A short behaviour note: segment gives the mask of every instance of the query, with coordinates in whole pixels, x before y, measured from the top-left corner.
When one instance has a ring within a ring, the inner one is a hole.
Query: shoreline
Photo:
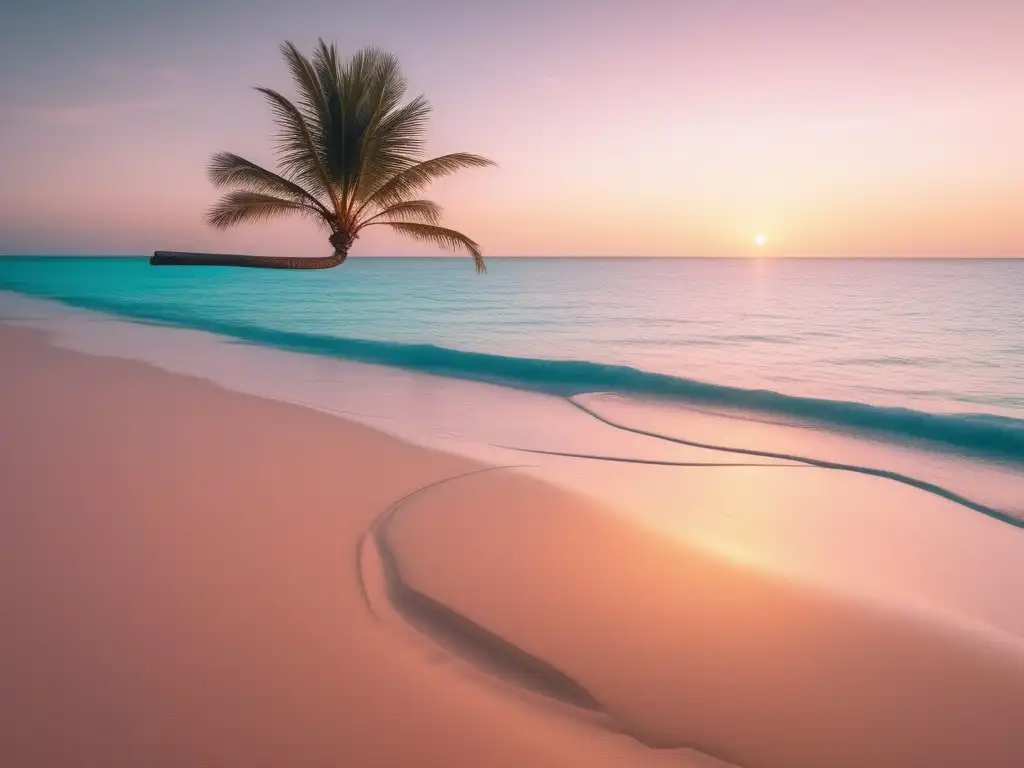
[[[967,746],[972,765],[1010,768],[1024,753],[1024,741],[1012,719],[1024,704],[1023,637],[945,621],[939,615],[879,608],[785,579],[742,556],[654,532],[593,501],[521,472],[490,472],[486,464],[410,444],[363,425],[162,371],[140,362],[96,357],[51,346],[42,332],[0,325],[0,349],[7,371],[0,393],[6,439],[16,447],[0,466],[5,511],[1,564],[7,625],[3,702],[18,704],[4,719],[0,756],[11,766],[89,765],[337,765],[555,764],[717,766],[730,757],[745,768],[845,766],[963,765]],[[381,606],[397,614],[421,609],[421,624],[378,620],[367,606],[363,553],[368,535],[384,541],[409,594]],[[784,467],[684,468],[689,482],[716,482],[709,472],[739,473],[790,493],[805,482]],[[821,702],[845,690],[888,736],[874,740],[847,723],[843,704]],[[887,673],[873,677],[855,662],[869,648]],[[850,482],[819,474],[841,497]],[[816,718],[813,744],[798,734]],[[569,697],[545,705],[545,690]],[[719,759],[683,749],[700,745]],[[936,736],[916,731],[942,724]]]
[[[615,445],[618,441],[587,443],[588,453],[553,450],[546,435],[530,434],[528,440],[508,441],[508,430],[480,432],[462,418],[451,424],[420,424],[421,416],[393,398],[385,405],[362,393],[354,399],[309,386],[310,382],[295,381],[299,388],[286,383],[283,370],[273,382],[260,370],[233,372],[213,363],[212,356],[236,357],[235,365],[320,369],[346,386],[349,379],[375,378],[385,388],[398,381],[402,387],[450,390],[465,399],[483,399],[491,406],[516,398],[525,417],[546,410],[573,432],[585,425],[565,413],[572,409],[623,433],[633,431],[645,436],[647,445],[662,443],[653,453],[647,449],[620,458],[660,461],[697,457],[693,448],[706,448],[701,457],[714,464],[748,461],[753,457],[879,475],[941,495],[1013,526],[1024,525],[1024,474],[1014,464],[939,447],[887,437],[877,442],[870,432],[846,431],[836,425],[786,422],[755,411],[724,411],[681,400],[634,397],[600,391],[567,396],[497,382],[431,372],[255,342],[188,326],[148,321],[65,304],[60,301],[0,290],[0,300],[8,298],[7,312],[0,312],[0,322],[11,321],[56,332],[62,346],[92,353],[142,360],[165,370],[213,380],[231,390],[266,396],[359,420],[365,411],[375,411],[371,425],[430,448],[452,449],[426,433],[453,431],[473,446],[468,452],[456,447],[455,452],[485,461],[495,461],[494,449],[598,459],[593,445]],[[692,447],[683,453],[665,450],[672,443]],[[117,340],[104,339],[110,327],[118,327]],[[554,402],[571,405],[557,413],[549,405]],[[253,355],[240,354],[239,346],[253,351]],[[723,442],[721,434],[738,436]],[[413,424],[409,430],[397,421]],[[27,315],[19,319],[18,307]]]
[[[369,365],[389,366],[416,374],[439,376],[571,399],[592,394],[615,393],[642,406],[647,401],[685,409],[719,411],[718,417],[760,420],[786,427],[838,434],[865,441],[878,440],[892,447],[979,463],[984,466],[1011,468],[1024,457],[1024,418],[991,412],[964,413],[922,410],[900,405],[794,393],[755,387],[738,387],[608,361],[517,356],[430,344],[382,341],[272,329],[217,320],[190,320],[92,298],[66,302],[62,298],[23,293],[0,286],[2,291],[33,301],[57,302],[75,311],[105,313],[126,322],[153,323],[200,333],[207,333],[287,353],[312,355]]]

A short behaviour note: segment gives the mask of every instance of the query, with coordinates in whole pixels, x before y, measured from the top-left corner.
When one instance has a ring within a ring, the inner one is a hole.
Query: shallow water
[[[1024,260],[819,260],[493,259],[487,276],[478,277],[462,259],[353,259],[340,270],[296,274],[221,268],[152,268],[142,259],[0,258],[0,287],[130,317],[212,331],[263,345],[511,385],[561,395],[606,391],[769,413],[788,423],[821,422],[902,442],[924,441],[946,450],[1024,463]]]

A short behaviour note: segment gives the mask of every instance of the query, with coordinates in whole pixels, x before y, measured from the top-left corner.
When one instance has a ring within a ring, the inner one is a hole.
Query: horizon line
[[[527,255],[513,254],[485,255],[485,259],[591,259],[614,260],[657,259],[774,261],[781,260],[942,260],[946,261],[963,260],[998,260],[1002,261],[1024,260],[1024,255],[925,255],[869,254],[856,255],[844,254],[833,255],[813,254],[753,254],[703,255],[623,255],[597,254]],[[93,253],[89,254],[31,253],[0,253],[0,259],[9,258],[97,259],[110,258],[132,258],[149,259],[151,254],[129,253]],[[349,259],[466,259],[465,255],[446,254],[428,255],[353,255]]]

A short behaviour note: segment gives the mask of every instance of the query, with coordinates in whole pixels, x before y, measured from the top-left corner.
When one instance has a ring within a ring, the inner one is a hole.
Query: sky
[[[203,170],[211,153],[226,149],[272,165],[270,115],[254,84],[293,93],[277,47],[286,38],[309,52],[318,37],[337,42],[344,53],[374,44],[400,56],[414,94],[425,93],[435,107],[427,141],[431,154],[469,150],[495,159],[499,168],[466,171],[434,186],[431,196],[445,206],[445,222],[478,240],[489,255],[828,256],[1024,256],[1024,3],[1019,0],[705,0],[573,1],[339,0],[177,0],[8,0],[0,36],[0,253],[145,254],[157,249],[307,255],[330,253],[325,235],[307,222],[274,222],[218,233],[203,222],[203,212],[217,197]],[[378,229],[357,241],[353,255],[421,255],[436,251]]]

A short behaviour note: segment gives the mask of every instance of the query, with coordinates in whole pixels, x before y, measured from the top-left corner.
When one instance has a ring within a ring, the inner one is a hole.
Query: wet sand
[[[0,622],[0,764],[7,766],[442,766],[607,765],[722,766],[713,756],[750,768],[846,766],[1018,766],[1024,762],[1024,651],[1018,637],[993,629],[842,597],[638,527],[601,505],[517,473],[417,447],[365,427],[303,408],[244,395],[133,362],[82,355],[48,346],[42,333],[0,326],[0,425]]]

